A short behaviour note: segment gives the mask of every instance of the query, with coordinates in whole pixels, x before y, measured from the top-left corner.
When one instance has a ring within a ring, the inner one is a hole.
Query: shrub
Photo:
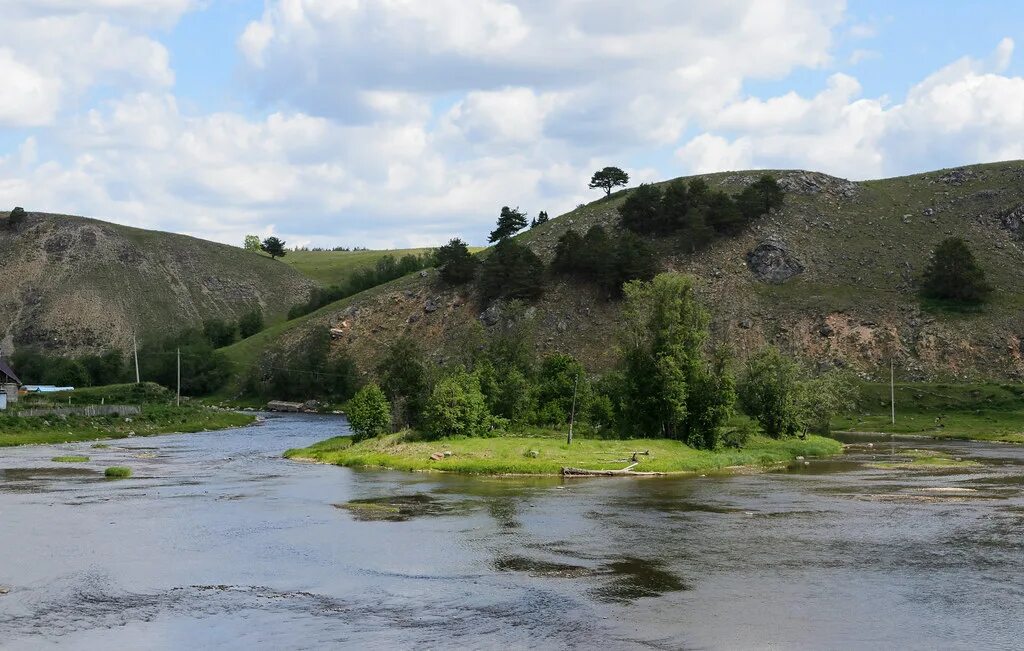
[[[57,456],[52,458],[51,461],[55,462],[64,463],[80,463],[87,462],[90,460],[88,456],[74,455],[69,455],[67,456]]]
[[[391,423],[391,407],[384,393],[379,386],[374,383],[370,383],[362,388],[347,404],[345,412],[354,434],[353,439],[357,441],[378,436],[389,432]]]
[[[132,471],[130,468],[122,466],[107,467],[104,473],[106,478],[117,479],[128,478],[132,476]]]
[[[230,345],[235,342],[238,332],[238,327],[236,324],[219,319],[207,319],[203,325],[203,334],[214,348],[220,348]]]
[[[767,436],[776,439],[796,434],[801,428],[800,415],[800,406],[798,401],[799,385],[799,369],[795,362],[782,356],[776,348],[769,347],[749,359],[739,385],[739,395],[740,403],[745,413],[758,422]]]
[[[238,331],[242,339],[255,335],[264,328],[264,321],[262,311],[258,309],[254,310],[246,314],[239,320],[238,327]]]
[[[479,436],[487,433],[490,417],[477,377],[464,371],[460,371],[452,375],[441,379],[435,387],[427,403],[424,417],[426,434],[435,438],[450,436]]]

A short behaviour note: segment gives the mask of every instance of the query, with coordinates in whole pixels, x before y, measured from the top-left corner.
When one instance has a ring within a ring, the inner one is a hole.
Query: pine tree
[[[500,241],[513,236],[527,226],[526,214],[517,208],[512,209],[506,206],[501,209],[496,228],[489,236],[489,242],[492,243]]]
[[[992,286],[987,282],[985,272],[978,264],[966,242],[962,238],[952,237],[941,242],[936,248],[923,274],[922,294],[926,297],[936,299],[976,304],[984,302],[992,292]]]

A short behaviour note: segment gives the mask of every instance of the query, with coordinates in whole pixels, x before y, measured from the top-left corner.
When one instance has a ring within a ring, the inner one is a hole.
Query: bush
[[[406,335],[391,343],[386,353],[377,366],[377,372],[383,392],[392,402],[396,412],[396,421],[399,426],[416,425],[420,422],[424,406],[430,390],[430,376],[428,362],[422,349],[416,340]]]
[[[128,478],[132,476],[132,471],[130,468],[122,466],[107,467],[104,473],[106,478],[115,479]]]
[[[435,387],[426,405],[424,420],[426,434],[434,438],[454,436],[480,436],[485,434],[489,428],[490,417],[477,376],[460,370],[453,375],[441,379]]]
[[[207,319],[203,325],[203,334],[214,348],[220,348],[233,344],[237,338],[238,328],[236,324],[219,319]]]
[[[254,310],[246,314],[239,320],[238,327],[238,331],[242,339],[250,337],[261,331],[264,327],[264,321],[262,311],[258,309]]]
[[[357,441],[378,436],[389,432],[391,423],[391,407],[383,392],[378,385],[371,383],[362,388],[347,404],[345,412],[351,427],[354,433],[353,440]]]

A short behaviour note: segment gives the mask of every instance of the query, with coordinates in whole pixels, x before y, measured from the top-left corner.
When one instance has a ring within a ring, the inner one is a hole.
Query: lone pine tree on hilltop
[[[526,214],[517,208],[512,209],[506,206],[501,209],[496,228],[489,236],[489,242],[494,243],[514,235],[527,226],[527,221]]]
[[[629,175],[620,168],[608,166],[594,173],[589,185],[590,189],[604,189],[608,197],[613,188],[619,186],[625,186],[629,180]]]
[[[261,242],[260,249],[270,255],[273,259],[277,257],[284,257],[286,254],[284,246],[287,243],[272,235]]]

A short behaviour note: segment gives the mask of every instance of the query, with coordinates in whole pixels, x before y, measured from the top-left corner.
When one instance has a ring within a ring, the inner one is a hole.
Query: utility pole
[[[572,404],[570,421],[567,440],[567,444],[571,445],[573,436],[573,431],[577,392],[578,388],[579,374],[577,374],[574,384],[574,388]]]
[[[894,377],[894,360],[890,359],[890,387],[891,409],[891,422],[894,426],[896,422],[895,409],[895,400]]]
[[[137,340],[135,335],[133,332],[133,351],[135,368],[136,380],[137,384],[141,382],[140,377],[138,357]]]
[[[181,387],[181,365],[180,346],[177,350],[177,390],[176,405],[180,407]]]

